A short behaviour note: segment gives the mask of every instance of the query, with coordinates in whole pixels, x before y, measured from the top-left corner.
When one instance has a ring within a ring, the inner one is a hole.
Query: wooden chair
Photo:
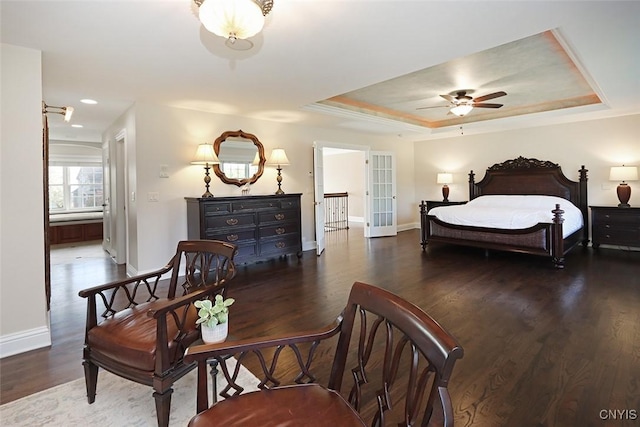
[[[463,356],[463,349],[441,326],[420,308],[384,289],[357,282],[352,287],[346,308],[334,323],[320,330],[225,342],[217,344],[193,346],[187,349],[185,361],[198,361],[197,415],[188,423],[190,427],[213,426],[257,425],[264,426],[287,425],[321,426],[453,425],[452,403],[447,389],[455,362]],[[246,392],[235,382],[239,372],[226,367],[227,355],[233,355],[241,364],[254,358],[261,369],[259,391]],[[217,361],[220,369],[229,384],[219,395],[227,398],[209,407],[207,395],[207,361]],[[333,340],[336,352],[324,350],[324,344]],[[343,377],[346,372],[351,379],[349,387],[343,390]],[[324,369],[328,385],[320,385],[318,379]],[[357,335],[352,343],[352,333],[355,329]],[[283,377],[288,377],[289,384],[284,384]]]
[[[233,259],[238,249],[235,245],[213,240],[179,241],[176,253],[166,266],[160,270],[80,291],[79,295],[87,300],[87,318],[83,359],[88,401],[91,405],[95,400],[98,371],[99,367],[130,380],[153,387],[157,414],[158,426],[168,427],[173,383],[196,366],[192,363],[185,363],[183,356],[186,348],[200,337],[199,331],[196,327],[197,310],[193,305],[194,301],[212,297],[219,293],[225,295],[228,282],[236,274]],[[168,285],[160,280],[163,275],[171,273]],[[103,310],[98,322],[98,303]]]

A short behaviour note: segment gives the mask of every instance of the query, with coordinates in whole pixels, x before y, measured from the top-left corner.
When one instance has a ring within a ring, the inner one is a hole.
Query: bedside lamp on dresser
[[[448,184],[452,183],[453,181],[453,175],[450,173],[438,173],[437,176],[437,183],[439,184],[443,184],[442,191],[443,198],[443,202],[448,202],[449,190]]]
[[[617,188],[617,195],[620,203],[617,207],[626,208],[630,207],[629,201],[631,193],[631,189],[627,183],[627,181],[638,181],[638,171],[636,166],[623,166],[619,167],[611,167],[609,180],[621,182]]]
[[[631,189],[625,181],[634,181],[638,180],[637,166],[623,166],[619,167],[612,167],[610,173],[610,180],[621,182],[617,188],[617,195],[620,202],[617,207],[613,206],[590,206],[592,214],[592,244],[594,248],[598,248],[601,244],[634,247],[640,248],[640,207],[633,207],[628,203],[631,195]]]

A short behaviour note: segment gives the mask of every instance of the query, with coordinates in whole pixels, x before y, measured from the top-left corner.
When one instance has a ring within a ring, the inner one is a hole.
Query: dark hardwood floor
[[[229,294],[238,300],[231,310],[231,330],[254,335],[320,327],[332,321],[345,305],[351,284],[357,280],[384,287],[419,305],[455,336],[464,348],[465,357],[456,364],[449,389],[454,403],[456,426],[627,426],[640,424],[640,252],[601,248],[597,251],[577,247],[567,257],[565,270],[554,270],[549,259],[517,254],[491,252],[488,257],[479,249],[435,245],[421,252],[418,230],[405,231],[392,238],[364,239],[359,228],[327,234],[327,251],[320,257],[306,251],[300,261],[295,256],[240,268]],[[74,263],[59,270],[52,268],[52,347],[0,360],[2,403],[81,377],[81,360],[85,307],[76,290],[120,277],[125,272],[104,258],[100,262]],[[608,410],[628,411],[614,420]]]

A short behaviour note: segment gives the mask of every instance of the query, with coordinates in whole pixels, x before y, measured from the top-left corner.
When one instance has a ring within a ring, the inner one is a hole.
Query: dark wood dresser
[[[623,246],[640,247],[640,208],[636,207],[626,208],[620,208],[612,206],[590,206],[592,217],[592,244],[595,249],[601,244]]]
[[[302,255],[301,222],[301,194],[278,195],[200,198],[185,198],[187,202],[188,239],[205,239],[220,240],[236,244],[239,249],[235,259],[237,264],[247,263],[290,254]]]

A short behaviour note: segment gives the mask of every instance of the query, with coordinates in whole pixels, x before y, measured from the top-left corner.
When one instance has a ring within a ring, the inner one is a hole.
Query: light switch
[[[147,200],[150,202],[158,202],[159,200],[159,192],[148,192],[147,196]]]
[[[160,165],[160,172],[159,177],[162,178],[169,178],[168,165],[162,164],[164,165]]]

